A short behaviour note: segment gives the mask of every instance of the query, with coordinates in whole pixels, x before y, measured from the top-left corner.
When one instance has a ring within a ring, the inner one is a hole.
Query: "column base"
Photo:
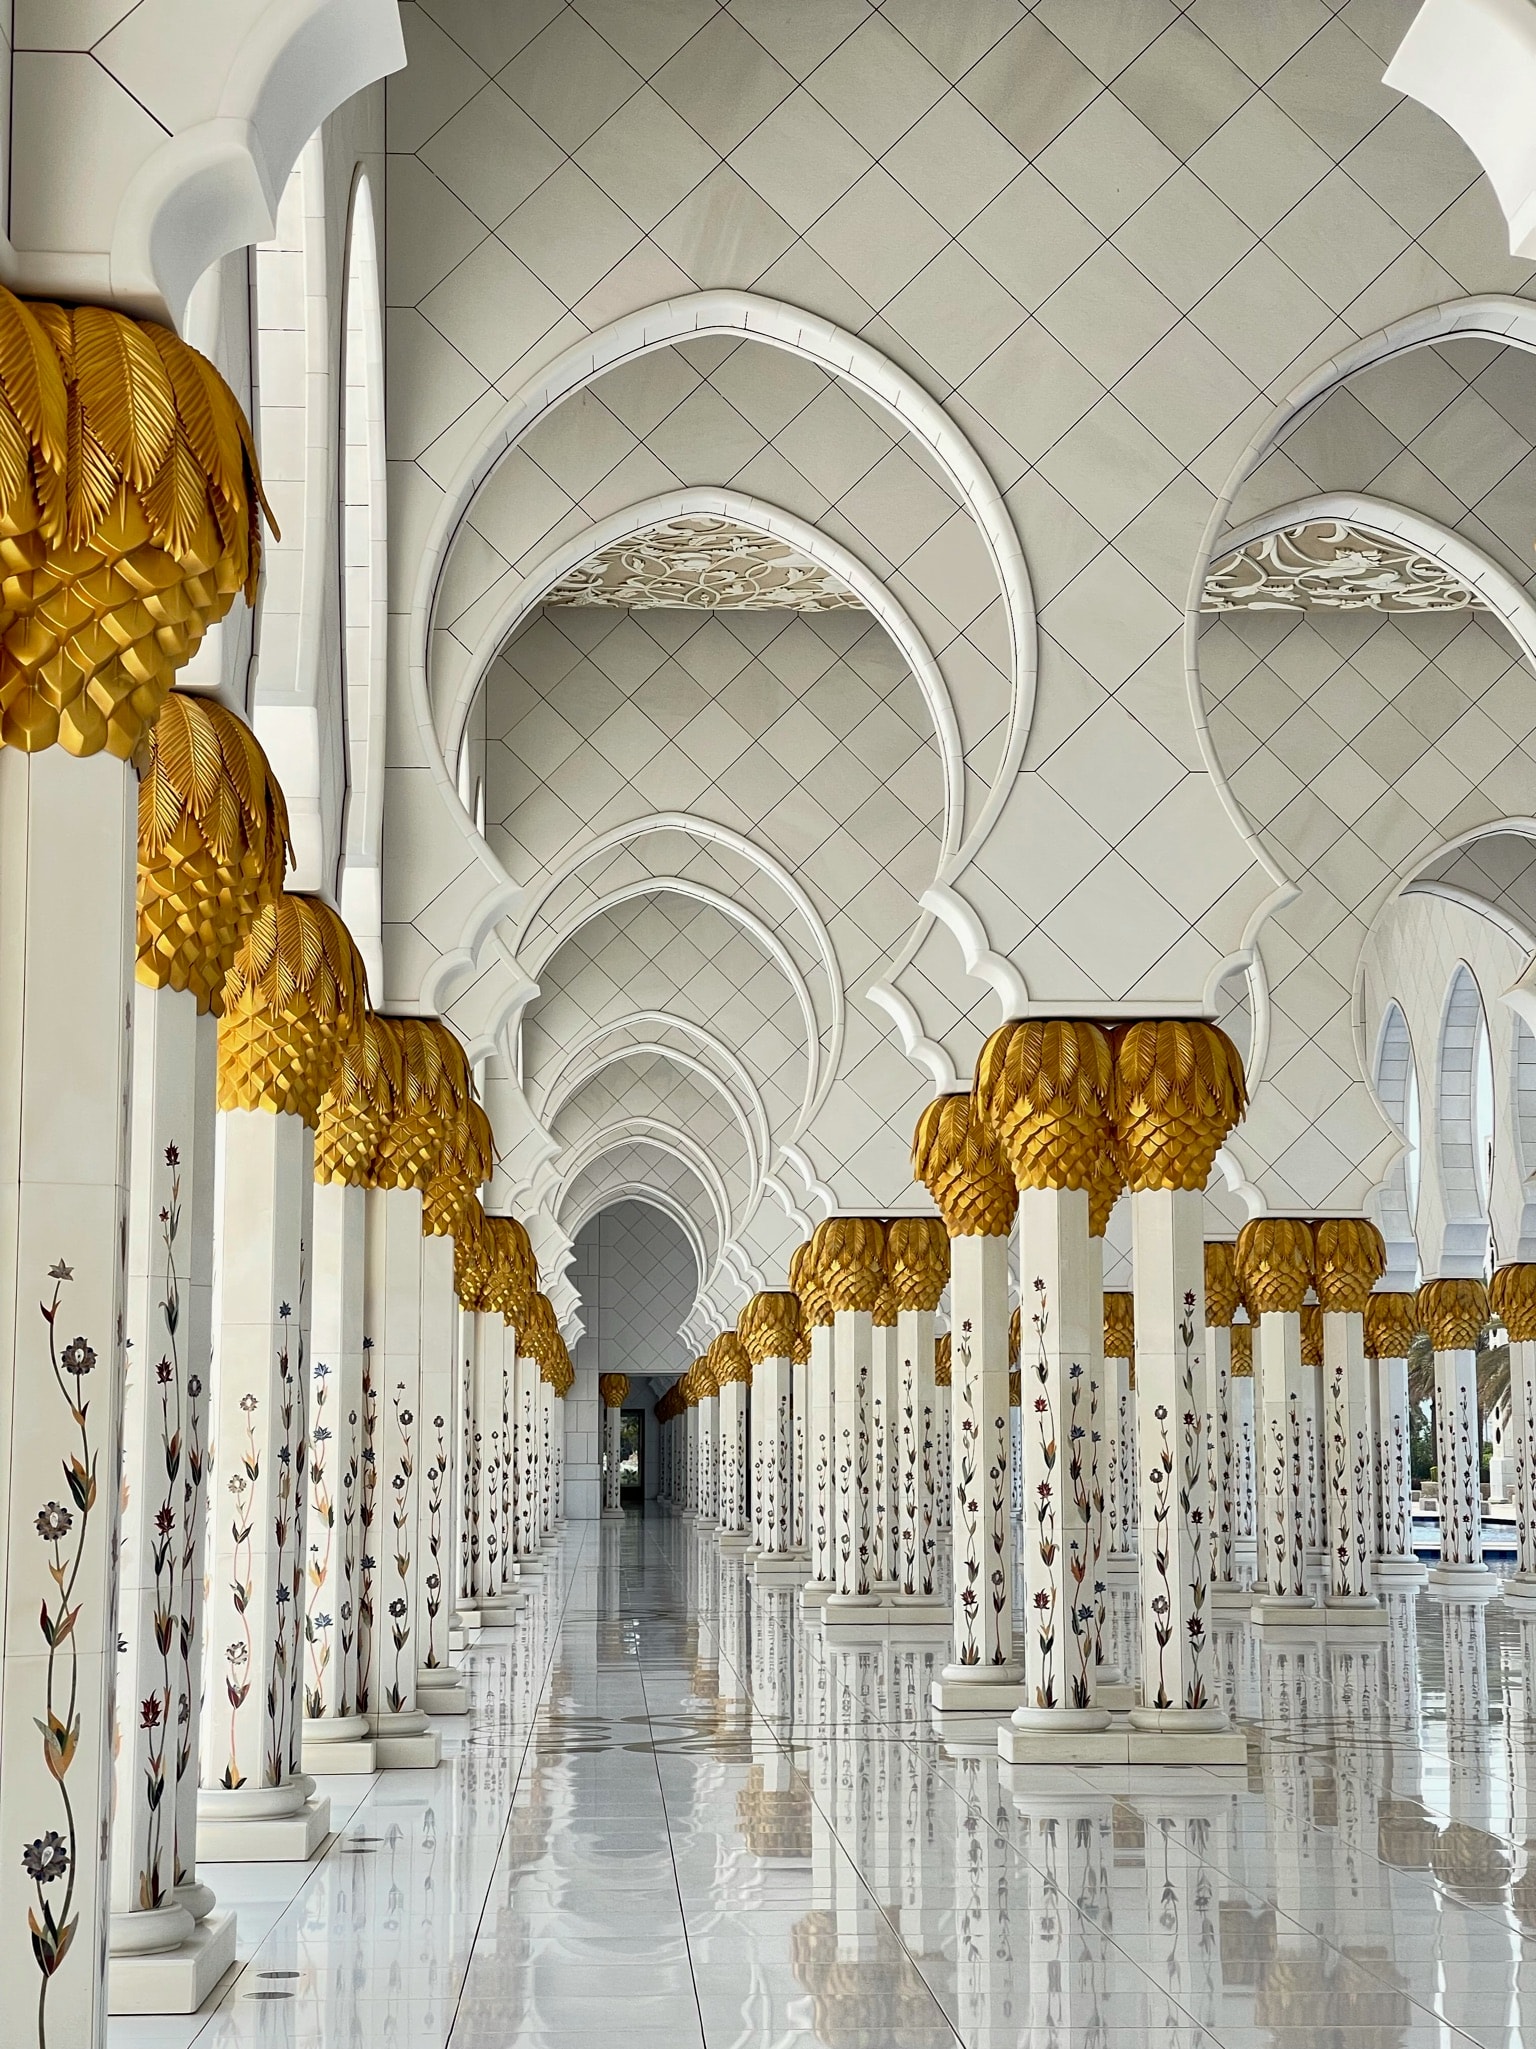
[[[885,1626],[891,1621],[894,1611],[891,1601],[883,1594],[872,1591],[866,1594],[846,1593],[835,1591],[829,1593],[823,1605],[823,1616],[826,1623],[842,1626]]]
[[[205,1862],[310,1862],[330,1834],[330,1800],[312,1796],[312,1781],[305,1777],[282,1787],[267,1789],[201,1789],[198,1798],[198,1854]]]
[[[1501,1589],[1501,1581],[1484,1565],[1449,1565],[1439,1564],[1430,1568],[1428,1574],[1428,1591],[1431,1596],[1467,1601],[1489,1601],[1497,1597]]]
[[[1210,1589],[1210,1601],[1214,1612],[1247,1615],[1254,1605],[1255,1596],[1252,1587],[1242,1587],[1235,1584],[1215,1584]]]
[[[721,1529],[718,1536],[720,1550],[739,1554],[747,1551],[750,1542],[749,1533],[744,1531],[732,1531]]]
[[[1000,1718],[1011,1716],[1014,1710],[1023,1704],[1024,1673],[1020,1666],[1011,1665],[991,1668],[947,1666],[931,1684],[930,1698],[933,1711],[938,1715],[959,1714],[995,1714]]]
[[[368,1717],[375,1743],[379,1770],[434,1768],[441,1762],[441,1736],[428,1727],[425,1711],[419,1708],[401,1713],[371,1712]]]
[[[1323,1621],[1322,1612],[1310,1596],[1266,1594],[1253,1601],[1249,1616],[1255,1625],[1266,1628],[1318,1628]]]
[[[510,1625],[526,1606],[527,1596],[524,1592],[484,1598],[480,1608],[480,1625],[483,1630],[503,1628]]]
[[[1428,1568],[1424,1561],[1412,1555],[1383,1556],[1372,1561],[1372,1576],[1379,1585],[1394,1590],[1425,1585],[1428,1575]]]
[[[467,1632],[479,1629],[482,1625],[479,1605],[460,1605],[449,1618],[449,1625],[450,1642],[456,1636],[462,1638]]]
[[[778,1585],[804,1585],[808,1561],[804,1553],[762,1551],[754,1558],[749,1558],[749,1576],[754,1583]]]
[[[303,1732],[303,1762],[306,1773],[344,1775],[373,1773],[377,1768],[376,1749],[369,1730],[367,1715],[358,1714],[346,1717],[306,1719]]]
[[[904,1629],[951,1629],[953,1620],[953,1602],[949,1599],[931,1595],[898,1593],[891,1597],[890,1610],[893,1624]]]
[[[442,1667],[418,1668],[416,1686],[418,1706],[429,1715],[462,1715],[469,1711],[469,1690],[464,1680],[451,1670]]]
[[[1104,1708],[1051,1711],[1026,1706],[1019,1709],[997,1730],[997,1753],[1004,1765],[1124,1763],[1128,1757],[1128,1732],[1124,1726],[1112,1727],[1110,1713]]]
[[[1536,1613],[1536,1574],[1517,1573],[1502,1581],[1502,1598],[1509,1608],[1520,1613]]]
[[[1138,1586],[1140,1578],[1139,1558],[1133,1554],[1113,1554],[1102,1560],[1102,1573],[1107,1586],[1120,1588]]]
[[[1138,1764],[1233,1764],[1247,1767],[1247,1741],[1242,1731],[1233,1728],[1225,1710],[1220,1707],[1161,1709],[1139,1705],[1129,1712],[1130,1762]]]
[[[110,2015],[195,2014],[236,1960],[236,1915],[230,1910],[211,1912],[175,1949],[145,1954],[113,1954],[109,1961],[107,1995]]]
[[[820,1612],[835,1589],[831,1583],[813,1580],[804,1582],[801,1591],[801,1603],[804,1610],[815,1612]]]
[[[519,1579],[537,1579],[543,1576],[548,1562],[544,1554],[539,1550],[517,1555],[516,1562]]]
[[[604,1506],[601,1511],[600,1520],[606,1522],[623,1522],[625,1511],[620,1507],[612,1507]]]
[[[1388,1626],[1387,1613],[1375,1594],[1367,1596],[1325,1596],[1322,1613],[1328,1633],[1370,1634],[1386,1635]]]

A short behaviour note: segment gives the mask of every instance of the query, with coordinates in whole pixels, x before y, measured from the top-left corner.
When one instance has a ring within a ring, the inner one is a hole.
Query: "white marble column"
[[[203,1555],[207,1487],[207,1392],[211,1369],[217,1021],[191,989],[139,985],[134,992],[134,1044],[120,1583],[116,1783],[113,1843],[110,1996],[113,2012],[194,2012],[234,1960],[235,1920],[196,1879],[196,1772],[202,1714]]]
[[[799,1300],[787,1292],[753,1300],[770,1302],[772,1309],[750,1324],[751,1335],[745,1339],[754,1362],[751,1401],[751,1423],[759,1553],[753,1564],[754,1579],[773,1581],[803,1575],[804,1561],[794,1547],[794,1463],[792,1417],[792,1351],[799,1328]]]
[[[1238,1575],[1235,1543],[1238,1458],[1232,1389],[1232,1323],[1239,1301],[1234,1245],[1217,1239],[1205,1245],[1205,1397],[1207,1413],[1208,1492],[1211,1508],[1211,1597],[1213,1611],[1251,1606],[1251,1594]]]
[[[1441,1544],[1440,1561],[1429,1572],[1429,1586],[1461,1600],[1493,1598],[1499,1584],[1483,1562],[1479,1422],[1476,1363],[1478,1339],[1488,1319],[1487,1289],[1479,1279],[1449,1278],[1426,1281],[1418,1291],[1418,1313],[1435,1351],[1435,1417]]]
[[[601,1517],[608,1520],[622,1519],[621,1474],[623,1405],[629,1391],[629,1377],[621,1374],[605,1374],[599,1377],[600,1418],[602,1430],[601,1459],[602,1485]]]
[[[1107,1587],[1140,1584],[1136,1551],[1139,1522],[1139,1504],[1134,1373],[1134,1298],[1129,1291],[1105,1291],[1103,1298],[1103,1336],[1106,1390],[1106,1436],[1109,1452],[1107,1483],[1107,1545],[1103,1572]]]
[[[807,1369],[807,1445],[804,1512],[809,1559],[809,1576],[802,1594],[803,1605],[810,1610],[822,1607],[836,1584],[833,1505],[834,1489],[834,1426],[833,1329],[831,1313],[820,1295],[802,1298],[810,1323],[810,1354]]]
[[[899,1450],[900,1418],[895,1297],[887,1280],[872,1312],[869,1423],[871,1451],[870,1488],[870,1578],[872,1590],[887,1598],[897,1590],[899,1576],[897,1563]]]
[[[745,1551],[749,1538],[748,1520],[747,1409],[752,1364],[737,1332],[726,1332],[717,1337],[710,1348],[711,1369],[719,1389],[718,1410],[717,1514],[721,1547],[731,1551]]]
[[[444,1232],[426,1229],[421,1241],[421,1376],[419,1422],[420,1467],[417,1490],[416,1573],[417,1705],[430,1714],[463,1714],[469,1706],[469,1691],[449,1665],[449,1637],[456,1569],[456,1531],[458,1360],[459,1311],[454,1280],[455,1260],[454,1239]]]
[[[934,1315],[949,1277],[950,1242],[941,1218],[897,1218],[888,1228],[888,1263],[898,1306],[896,1331],[898,1468],[897,1473],[897,1606],[902,1627],[926,1626],[948,1629],[952,1604],[939,1576],[938,1505],[947,1481],[940,1471],[939,1396],[935,1383]]]
[[[1233,1451],[1233,1543],[1236,1569],[1252,1574],[1256,1568],[1257,1510],[1256,1506],[1257,1442],[1254,1393],[1253,1325],[1246,1321],[1234,1321],[1230,1333],[1230,1371],[1229,1398]]]
[[[1509,1448],[1512,1454],[1517,1535],[1517,1570],[1502,1583],[1505,1602],[1525,1611],[1536,1609],[1536,1263],[1505,1264],[1495,1271],[1490,1286],[1491,1307],[1505,1327],[1509,1343]]]
[[[683,1479],[682,1512],[690,1522],[697,1521],[701,1496],[700,1464],[701,1458],[699,1402],[701,1398],[694,1377],[694,1367],[685,1377],[685,1435],[683,1447]]]
[[[215,1489],[210,1508],[210,1586],[199,1834],[204,1856],[218,1861],[307,1859],[329,1830],[329,1806],[301,1769],[303,1610],[308,1555],[302,1495],[307,1455],[309,1273],[313,1204],[313,1132],[300,1115],[230,1107],[220,1112],[213,1416],[211,1424]]]
[[[1301,1308],[1312,1277],[1314,1255],[1311,1229],[1301,1220],[1268,1217],[1251,1220],[1238,1235],[1237,1269],[1250,1316],[1258,1316],[1253,1342],[1261,1474],[1258,1591],[1253,1611],[1255,1619],[1273,1627],[1289,1622],[1312,1627],[1317,1620],[1306,1580],[1306,1459],[1302,1375]]]
[[[1323,1404],[1329,1570],[1325,1602],[1331,1621],[1383,1626],[1386,1619],[1373,1589],[1371,1572],[1375,1533],[1375,1469],[1379,1458],[1372,1428],[1369,1369],[1365,1355],[1364,1314],[1372,1289],[1386,1269],[1385,1247],[1378,1229],[1363,1219],[1325,1219],[1314,1226],[1316,1281],[1323,1321]]]
[[[697,1368],[698,1457],[696,1521],[701,1527],[716,1527],[719,1521],[720,1481],[720,1390],[706,1355]]]
[[[1097,1548],[1093,1515],[1098,1427],[1096,1390],[1091,1373],[1092,1325],[1102,1321],[1102,1292],[1089,1251],[1089,1189],[1029,1186],[1019,1193],[1020,1270],[1029,1292],[1021,1316],[1021,1401],[1025,1478],[1022,1554],[1027,1641],[1026,1698],[1001,1734],[1003,1757],[1019,1763],[1047,1753],[1054,1732],[1072,1732],[1070,1740],[1108,1728],[1109,1712],[1095,1702],[1098,1660]]]
[[[873,1357],[872,1311],[884,1285],[885,1232],[875,1218],[832,1218],[818,1229],[818,1273],[833,1313],[833,1562],[836,1587],[824,1606],[827,1619],[846,1622],[879,1612],[884,1603],[873,1587],[873,1450],[871,1420]]]
[[[430,1767],[440,1761],[441,1745],[416,1697],[416,1669],[421,1653],[420,1575],[416,1561],[418,1502],[427,1457],[421,1404],[423,1324],[421,1193],[416,1188],[369,1188],[366,1203],[365,1327],[372,1340],[372,1366],[377,1395],[373,1436],[376,1496],[370,1687],[365,1705],[381,1768]]]
[[[117,1641],[116,1580],[128,1163],[127,1139],[136,778],[125,764],[102,753],[79,761],[54,748],[33,755],[0,746],[0,1227],[6,1287],[0,1306],[0,1436],[7,1599],[0,1669],[0,1956],[20,2033],[50,2049],[84,2049],[103,2040],[109,1901],[106,1825],[111,1803],[111,1707]]]
[[[311,1482],[306,1576],[304,1761],[307,1772],[373,1772],[377,1755],[366,1716],[357,1705],[363,1451],[363,1361],[366,1190],[340,1182],[319,1182],[314,1193],[314,1278],[310,1406]]]
[[[499,1515],[502,1460],[503,1356],[507,1327],[500,1312],[483,1307],[475,1314],[473,1472],[470,1548],[475,1622],[485,1622],[487,1609],[501,1597]]]

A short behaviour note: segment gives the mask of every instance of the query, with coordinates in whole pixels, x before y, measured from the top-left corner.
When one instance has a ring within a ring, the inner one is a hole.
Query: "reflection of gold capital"
[[[906,1217],[894,1219],[887,1228],[887,1266],[899,1309],[935,1311],[950,1276],[950,1238],[941,1218],[932,1217]]]
[[[802,1315],[799,1297],[791,1290],[761,1292],[754,1295],[738,1317],[738,1333],[752,1363],[758,1365],[775,1358],[791,1359],[800,1333]]]
[[[1234,1244],[1224,1241],[1207,1241],[1204,1247],[1204,1277],[1205,1319],[1208,1327],[1230,1327],[1241,1297],[1237,1280]]]
[[[1114,1130],[1110,1110],[1113,1070],[1110,1042],[1099,1026],[1085,1020],[1039,1020],[1007,1022],[988,1037],[977,1060],[974,1095],[996,1133],[1019,1188],[1093,1189],[1102,1178],[1104,1161],[1113,1155]]]
[[[340,1061],[342,1044],[362,1015],[366,982],[362,963],[345,925],[334,911],[320,901],[286,893],[261,906],[227,976],[218,1047],[218,1106],[296,1114],[313,1128]]]
[[[105,750],[123,760],[138,759],[175,675],[240,593],[254,604],[258,574],[260,485],[247,425],[234,396],[213,366],[166,328],[99,307],[23,303],[0,287],[0,743],[32,753],[56,745],[79,757]]]
[[[1536,1342],[1536,1263],[1520,1263],[1501,1266],[1493,1275],[1489,1292],[1491,1306],[1502,1322],[1512,1342]]]
[[[1488,1292],[1483,1282],[1475,1279],[1443,1278],[1424,1282],[1418,1290],[1417,1305],[1420,1320],[1436,1352],[1474,1349],[1488,1318]]]
[[[1364,1351],[1367,1358],[1406,1359],[1413,1340],[1421,1329],[1416,1293],[1400,1291],[1385,1291],[1370,1295],[1364,1311]]]
[[[1230,1373],[1232,1378],[1251,1378],[1253,1370],[1253,1327],[1251,1323],[1244,1322],[1231,1325],[1231,1356]]]
[[[1371,1291],[1386,1269],[1386,1249],[1380,1230],[1367,1220],[1355,1218],[1331,1218],[1318,1221],[1313,1226],[1315,1253],[1315,1288],[1322,1307],[1326,1312],[1363,1314]]]
[[[934,1377],[936,1387],[950,1387],[952,1379],[952,1342],[950,1333],[944,1333],[935,1338],[935,1359]]]
[[[1231,1040],[1217,1027],[1196,1019],[1138,1020],[1115,1034],[1114,1118],[1129,1185],[1135,1191],[1162,1189],[1198,1191],[1206,1187],[1218,1148],[1246,1108],[1246,1091],[1241,1058]]]
[[[943,1217],[950,1236],[1003,1236],[1010,1230],[1017,1207],[1017,1190],[1012,1172],[1004,1162],[994,1134],[971,1094],[959,1092],[937,1096],[926,1106],[917,1123],[912,1148],[913,1174],[928,1190]]]
[[[622,1409],[630,1388],[630,1376],[620,1373],[612,1373],[599,1375],[598,1387],[601,1404],[607,1409]]]
[[[1103,1298],[1104,1312],[1104,1351],[1107,1358],[1133,1359],[1135,1350],[1134,1333],[1134,1297],[1129,1291],[1106,1291]]]
[[[873,1311],[885,1281],[885,1231],[878,1219],[858,1217],[833,1217],[819,1225],[811,1243],[817,1247],[817,1269],[832,1311]]]
[[[1312,1235],[1308,1225],[1299,1219],[1280,1217],[1261,1217],[1248,1220],[1239,1231],[1235,1251],[1236,1269],[1245,1304],[1253,1318],[1266,1313],[1299,1311],[1312,1280],[1314,1255]]]
[[[221,1010],[224,978],[260,904],[281,890],[290,849],[286,805],[256,737],[244,723],[218,703],[174,692],[167,698],[151,735],[148,763],[138,789],[137,979],[149,987],[191,991],[200,1015]]]

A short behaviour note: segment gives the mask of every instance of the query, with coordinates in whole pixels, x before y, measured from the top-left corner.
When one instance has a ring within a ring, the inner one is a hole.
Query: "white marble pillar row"
[[[1429,1570],[1429,1587],[1460,1600],[1493,1598],[1499,1585],[1483,1561],[1479,1418],[1477,1380],[1477,1343],[1489,1317],[1487,1289],[1479,1279],[1444,1278],[1424,1282],[1417,1293],[1418,1316],[1435,1350],[1435,1421],[1441,1542],[1439,1563]]]
[[[416,1697],[416,1669],[422,1653],[421,1576],[417,1565],[418,1505],[427,1458],[422,1402],[423,1313],[422,1196],[416,1188],[371,1188],[366,1193],[365,1327],[373,1341],[375,1502],[370,1685],[365,1705],[381,1768],[431,1767],[440,1760],[441,1745]]]
[[[364,1279],[367,1194],[363,1187],[323,1181],[314,1190],[314,1275],[310,1409],[311,1466],[304,1636],[304,1763],[309,1773],[373,1772],[377,1754],[366,1716],[358,1707],[360,1561],[362,1554],[360,1515],[363,1468]]]
[[[190,989],[136,987],[132,1110],[117,1699],[118,1721],[113,1839],[110,1998],[113,2012],[194,2012],[234,1960],[235,1920],[197,1880],[196,1780],[202,1704],[203,1564],[208,1466],[207,1399],[212,1347],[212,1282],[217,1022]]]
[[[1536,1610],[1536,1264],[1520,1263],[1498,1267],[1490,1285],[1491,1307],[1505,1327],[1509,1345],[1509,1432],[1506,1442],[1513,1459],[1517,1554],[1516,1572],[1503,1581],[1504,1602],[1524,1612]]]
[[[1098,1401],[1091,1369],[1093,1324],[1102,1325],[1102,1269],[1089,1250],[1089,1190],[1085,1187],[1031,1187],[1019,1192],[1020,1269],[1028,1292],[1021,1317],[1021,1403],[1026,1503],[1021,1542],[1026,1634],[1026,1697],[1000,1735],[1003,1757],[1017,1763],[1045,1754],[1057,1733],[1079,1745],[1082,1734],[1108,1729],[1109,1712],[1094,1701],[1098,1674],[1098,1563],[1093,1504],[1097,1475]]]
[[[455,1253],[452,1235],[427,1229],[421,1240],[421,1325],[419,1438],[421,1457],[417,1487],[415,1552],[416,1592],[417,1705],[430,1714],[460,1714],[468,1712],[469,1691],[449,1665],[449,1636],[457,1558],[457,1432],[459,1311],[454,1279]]]
[[[0,1302],[0,1476],[7,1596],[0,1647],[0,1956],[20,2031],[46,2049],[92,2049],[104,2039],[109,1900],[107,1824],[111,1801],[111,1707],[117,1638],[118,1471],[123,1365],[136,779],[128,765],[103,753],[86,759],[3,747],[0,751],[0,1231],[7,1284]]]
[[[210,1579],[199,1829],[203,1855],[218,1861],[307,1859],[327,1834],[330,1808],[301,1769],[302,1629],[308,1546],[302,1501],[307,1454],[310,1247],[313,1241],[313,1132],[301,1115],[233,1107],[219,1117],[215,1302],[216,1347],[211,1438],[216,1488],[210,1510]]]
[[[1187,1735],[1199,1755],[1243,1758],[1243,1742],[1215,1697],[1210,1671],[1209,1542],[1205,1407],[1201,1353],[1205,1331],[1203,1193],[1186,1187],[1137,1186],[1145,1168],[1133,1160],[1131,1185],[1137,1374],[1142,1490],[1140,1545],[1142,1584],[1142,1704],[1131,1709],[1132,1728],[1167,1737]]]
[[[1373,1384],[1373,1409],[1376,1456],[1376,1547],[1372,1570],[1382,1591],[1423,1583],[1427,1572],[1413,1549],[1411,1434],[1407,1354],[1417,1327],[1416,1296],[1406,1291],[1383,1291],[1373,1294],[1366,1304],[1364,1346]]]
[[[1307,1485],[1303,1377],[1301,1311],[1313,1274],[1314,1250],[1310,1226],[1298,1219],[1265,1217],[1246,1223],[1237,1240],[1237,1271],[1250,1316],[1258,1317],[1253,1344],[1260,1461],[1258,1573],[1254,1618],[1272,1626],[1292,1622],[1310,1627],[1316,1620],[1306,1572],[1306,1511]]]

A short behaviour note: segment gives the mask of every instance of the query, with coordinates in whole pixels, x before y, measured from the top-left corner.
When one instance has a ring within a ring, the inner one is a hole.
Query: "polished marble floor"
[[[483,1636],[467,1655],[474,1709],[446,1731],[439,1770],[328,1782],[336,1839],[312,1866],[211,1866],[204,1875],[240,1916],[240,1969],[201,2017],[113,2022],[112,2049],[596,2049],[597,2044],[712,2048],[1121,2049],[1148,2042],[1170,2049],[1451,2049],[1536,2044],[1536,1618],[1398,1595],[1385,1644],[1307,1636],[1262,1645],[1245,1623],[1216,1631],[1228,1703],[1250,1732],[1247,1767],[1150,1772],[1000,1769],[988,1741],[937,1740],[926,1707],[934,1644],[878,1634],[858,1648],[833,1648],[799,1623],[793,1594],[750,1589],[741,1563],[674,1521],[630,1515],[622,1525],[573,1526],[517,1630]]]

